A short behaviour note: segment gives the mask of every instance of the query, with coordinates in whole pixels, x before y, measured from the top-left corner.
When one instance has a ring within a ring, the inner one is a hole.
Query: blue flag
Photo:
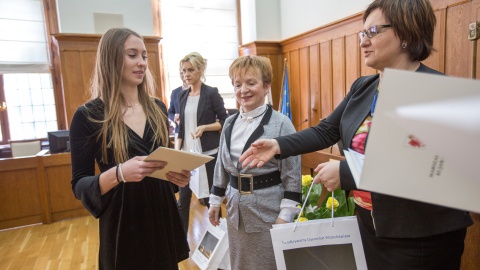
[[[285,64],[284,77],[282,88],[282,101],[280,107],[280,113],[284,114],[285,115],[291,120],[292,120],[292,118],[290,106],[290,96],[289,91],[288,72],[288,68]]]

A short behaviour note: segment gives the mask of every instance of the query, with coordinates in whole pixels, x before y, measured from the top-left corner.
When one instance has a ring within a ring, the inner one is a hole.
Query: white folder
[[[480,99],[480,81],[414,72],[387,69],[384,73],[365,153],[363,167],[357,178],[357,187],[361,189],[454,208],[480,213]],[[351,153],[346,156],[348,164],[353,164]]]
[[[185,151],[172,149],[171,148],[159,147],[146,158],[145,157],[145,161],[155,161],[153,160],[166,161],[167,165],[161,170],[158,170],[152,173],[150,176],[160,179],[166,179],[166,175],[169,171],[178,172],[180,173],[182,170],[186,170],[191,171],[200,166],[208,162],[214,158],[207,155]]]

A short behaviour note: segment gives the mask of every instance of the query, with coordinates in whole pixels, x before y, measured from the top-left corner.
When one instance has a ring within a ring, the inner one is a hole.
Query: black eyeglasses
[[[362,41],[365,37],[366,35],[368,38],[372,38],[378,34],[381,33],[379,30],[385,28],[391,27],[391,25],[390,24],[387,24],[383,25],[376,25],[372,26],[367,29],[363,31],[360,31],[359,34],[360,41]]]

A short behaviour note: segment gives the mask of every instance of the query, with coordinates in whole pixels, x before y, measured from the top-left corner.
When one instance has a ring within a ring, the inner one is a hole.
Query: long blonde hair
[[[126,103],[120,89],[124,64],[124,44],[130,35],[142,38],[138,33],[126,28],[112,28],[105,33],[100,40],[96,57],[96,62],[90,87],[92,99],[99,98],[103,101],[104,107],[104,116],[103,120],[89,119],[102,125],[101,129],[96,139],[101,141],[102,162],[107,164],[108,160],[107,148],[113,149],[113,161],[116,163],[124,162],[129,159],[128,150],[129,142],[127,128],[123,121],[122,105]],[[151,73],[147,67],[144,79],[142,83],[138,85],[138,100],[144,111],[148,122],[154,133],[151,150],[152,151],[156,145],[166,145],[168,142],[167,117],[155,102],[156,98],[154,96],[156,86]]]

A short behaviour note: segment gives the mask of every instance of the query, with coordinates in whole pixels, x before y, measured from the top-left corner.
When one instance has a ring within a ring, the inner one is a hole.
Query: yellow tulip
[[[332,197],[329,197],[327,200],[326,204],[326,208],[331,209],[332,207]],[[339,203],[337,199],[333,198],[333,207],[335,211],[336,209],[339,205]]]
[[[310,186],[313,179],[314,178],[310,175],[302,175],[302,186]]]
[[[308,221],[308,219],[304,217],[301,217],[297,220],[300,222]]]

